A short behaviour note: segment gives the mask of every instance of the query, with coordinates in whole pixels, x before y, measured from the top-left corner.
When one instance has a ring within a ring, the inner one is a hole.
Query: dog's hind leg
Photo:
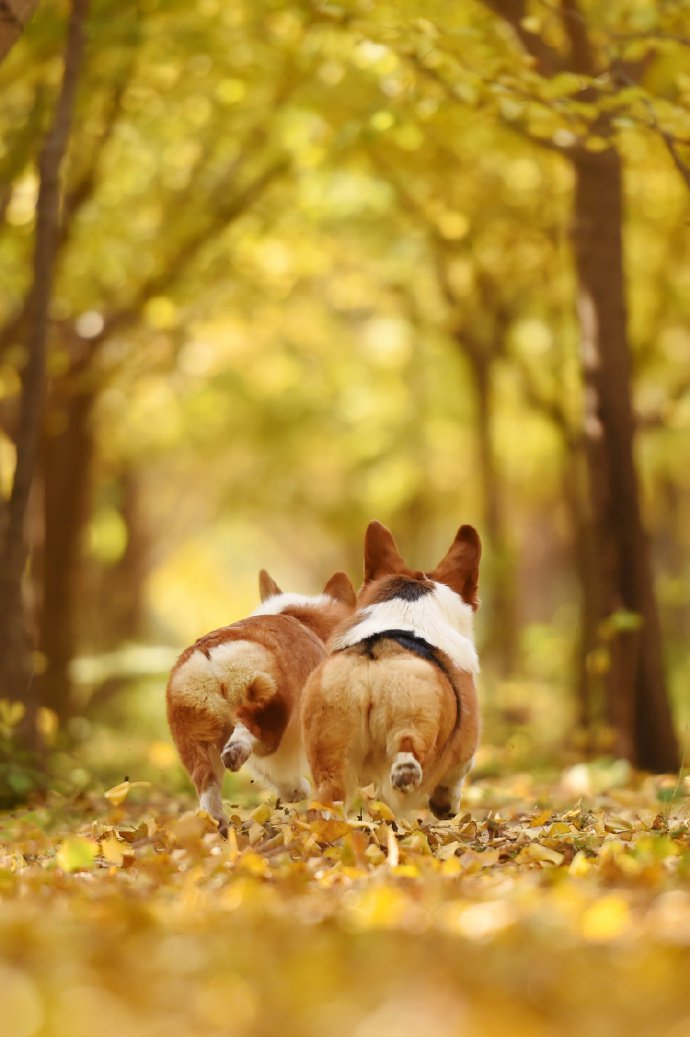
[[[166,690],[168,723],[182,762],[192,780],[199,798],[200,807],[208,812],[217,821],[222,834],[227,834],[228,823],[222,808],[221,792],[224,770],[220,757],[220,750],[232,730],[232,716],[220,684],[212,669],[208,656],[202,650],[194,652],[173,670]]]
[[[344,732],[340,732],[337,738],[327,725],[312,724],[305,732],[305,748],[314,786],[314,796],[317,801],[327,804],[346,801],[352,783],[349,779],[349,748],[342,736]]]
[[[238,722],[220,754],[223,765],[228,769],[235,772],[248,760],[258,740],[243,723]]]
[[[224,771],[216,746],[209,746],[209,760],[214,776],[208,780],[199,797],[199,805],[218,822],[218,829],[221,836],[228,837],[228,820],[223,810],[221,793]]]
[[[223,835],[227,835],[228,823],[222,807],[221,793],[224,770],[220,755],[220,749],[231,727],[230,723],[217,716],[213,716],[202,710],[172,702],[168,713],[171,731],[182,763],[189,774],[199,798],[199,805],[218,822],[219,830]]]
[[[189,772],[199,797],[199,806],[214,818],[218,823],[218,829],[221,835],[228,836],[228,820],[223,810],[221,793],[224,770],[218,749],[215,745],[207,742],[196,742],[191,740],[187,743],[178,741],[178,748],[182,761]]]
[[[321,743],[310,747],[308,753],[315,789],[315,797],[317,801],[326,804],[341,802],[345,802],[347,794],[347,785],[346,762],[343,758],[339,747],[328,747]]]
[[[300,706],[302,741],[311,773],[315,799],[322,803],[345,803],[356,786],[356,776],[353,768],[354,748],[362,733],[362,711],[359,696],[342,693],[342,683],[348,676],[347,664],[337,657],[331,657],[308,680],[303,691]],[[345,664],[345,673],[340,669]]]
[[[471,759],[458,766],[443,777],[442,781],[438,783],[430,795],[429,806],[436,817],[442,820],[447,820],[453,817],[459,812],[464,779],[472,768],[474,761],[474,756]]]

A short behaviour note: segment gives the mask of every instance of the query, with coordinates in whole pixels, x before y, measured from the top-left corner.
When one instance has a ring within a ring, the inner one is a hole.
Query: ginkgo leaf
[[[117,866],[121,866],[125,858],[125,847],[129,851],[127,855],[130,856],[131,854],[128,844],[121,842],[114,836],[110,836],[100,843],[100,851],[103,858],[106,862]]]
[[[72,872],[82,870],[89,870],[93,867],[98,851],[98,845],[95,841],[79,836],[74,836],[65,840],[58,849],[56,856],[58,867],[67,872]]]
[[[251,816],[258,825],[264,825],[271,818],[272,812],[270,805],[267,803],[263,803],[253,811]]]
[[[384,802],[376,800],[370,800],[367,804],[367,809],[372,818],[381,821],[391,821],[395,820],[395,815],[390,807]]]
[[[539,827],[545,825],[553,815],[553,812],[551,808],[547,808],[535,816],[530,819],[529,823],[530,827]]]
[[[146,788],[150,787],[150,783],[146,781],[137,781],[131,782],[125,779],[125,781],[111,788],[104,793],[104,797],[114,806],[120,806],[127,798],[131,790],[138,788]]]
[[[331,842],[341,838],[351,832],[351,827],[347,821],[321,819],[317,819],[310,823],[311,830],[318,839],[327,842]]]
[[[522,848],[518,856],[518,860],[523,861],[529,861],[559,865],[563,863],[564,857],[563,853],[557,851],[538,842],[532,842]]]

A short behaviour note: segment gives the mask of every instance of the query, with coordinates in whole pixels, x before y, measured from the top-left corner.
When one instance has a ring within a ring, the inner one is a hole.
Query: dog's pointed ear
[[[263,602],[273,596],[281,594],[281,590],[266,570],[262,569],[259,574],[259,585],[261,601]]]
[[[364,580],[365,584],[383,576],[398,573],[405,569],[405,564],[399,552],[393,536],[389,529],[376,520],[370,522],[365,534],[364,551],[365,558],[364,571]]]
[[[479,607],[478,590],[479,566],[481,554],[481,540],[475,528],[470,525],[461,525],[446,555],[433,572],[429,574],[434,580],[444,583],[461,596],[475,611]]]
[[[323,589],[323,593],[348,606],[354,607],[356,603],[356,594],[352,583],[347,575],[343,572],[336,572],[327,582]]]

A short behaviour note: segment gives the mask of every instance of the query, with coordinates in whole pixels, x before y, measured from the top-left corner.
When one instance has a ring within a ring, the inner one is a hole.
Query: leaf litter
[[[229,839],[220,838],[212,818],[137,781],[71,803],[54,797],[41,806],[2,815],[0,839],[0,986],[3,1004],[3,1037],[123,1037],[205,1037],[321,1034],[368,1037],[392,1026],[397,1037],[475,1035],[666,1034],[677,1037],[690,1033],[690,1002],[686,996],[690,951],[690,839],[684,782],[674,798],[664,795],[669,783],[653,778],[573,800],[567,780],[546,787],[523,775],[474,782],[459,816],[441,823],[427,813],[397,819],[386,805],[370,798],[352,818],[319,804],[283,805],[269,799],[253,809],[232,806]]]

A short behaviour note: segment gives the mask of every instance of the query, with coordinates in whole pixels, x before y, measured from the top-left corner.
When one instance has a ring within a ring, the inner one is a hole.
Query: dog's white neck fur
[[[445,585],[435,582],[433,591],[413,601],[395,598],[368,606],[356,612],[353,625],[335,640],[333,647],[337,650],[352,646],[372,635],[391,629],[409,630],[446,654],[460,670],[477,674],[479,670],[479,663],[473,640],[473,610],[458,595]]]
[[[316,596],[309,596],[286,592],[268,597],[252,614],[253,616],[266,615],[277,615],[289,608],[301,608],[306,607],[318,609],[332,603],[334,599],[330,595],[324,594]]]

